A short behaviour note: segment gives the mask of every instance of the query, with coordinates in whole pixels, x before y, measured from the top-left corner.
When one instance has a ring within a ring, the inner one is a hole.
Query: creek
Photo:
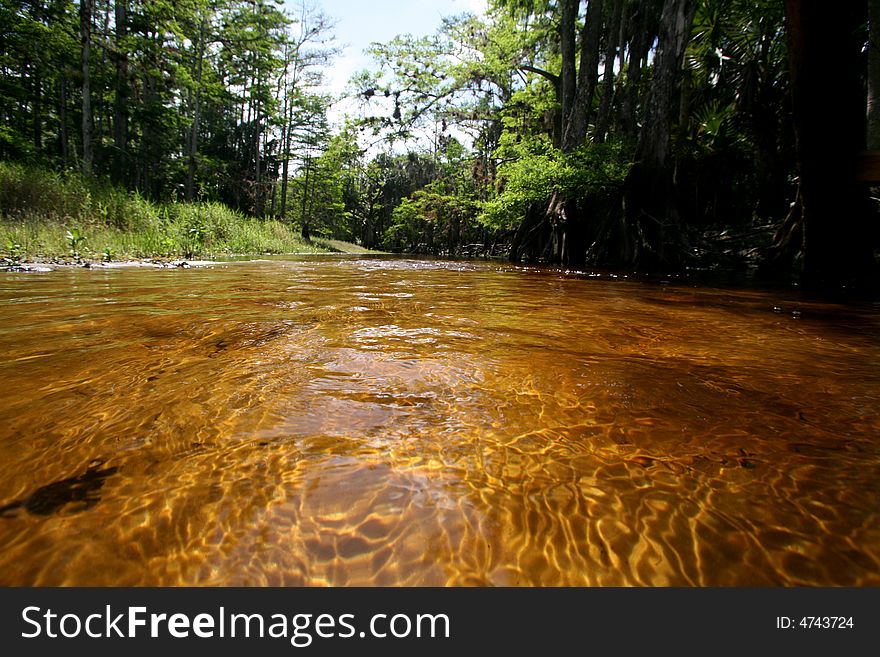
[[[290,257],[175,270],[75,269],[0,275],[0,585],[829,585],[880,586],[880,308],[808,301],[790,292],[698,287],[681,283],[635,281],[494,263],[339,256]]]

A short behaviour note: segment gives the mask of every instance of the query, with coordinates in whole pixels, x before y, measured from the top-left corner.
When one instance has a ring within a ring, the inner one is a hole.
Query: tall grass
[[[324,252],[326,248],[304,242],[289,226],[273,220],[265,221],[247,217],[219,203],[153,203],[138,194],[90,181],[75,173],[61,174],[38,168],[0,162],[0,250],[9,250],[14,244],[27,258],[65,258],[71,256],[71,247],[67,232],[76,229],[84,238],[77,248],[81,256],[94,258],[203,257],[225,254],[246,254]]]

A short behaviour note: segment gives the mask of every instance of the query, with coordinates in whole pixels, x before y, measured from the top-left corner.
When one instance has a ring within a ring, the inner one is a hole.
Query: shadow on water
[[[107,478],[118,472],[118,467],[111,467],[100,469],[101,461],[91,466],[81,475],[70,477],[42,486],[26,497],[0,507],[0,516],[5,518],[14,517],[17,510],[22,509],[34,515],[43,516],[51,515],[61,510],[71,513],[85,511],[100,501],[100,492]]]

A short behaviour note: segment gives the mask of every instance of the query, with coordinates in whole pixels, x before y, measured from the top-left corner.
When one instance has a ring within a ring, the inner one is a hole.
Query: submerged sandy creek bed
[[[775,292],[721,290],[582,277],[495,264],[321,256],[168,270],[64,270],[0,275],[0,585],[455,585],[880,585],[880,309],[804,302]]]

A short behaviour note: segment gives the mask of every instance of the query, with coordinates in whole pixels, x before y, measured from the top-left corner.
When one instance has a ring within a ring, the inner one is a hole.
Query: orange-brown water
[[[186,270],[74,271],[0,276],[0,585],[880,585],[880,310],[851,308],[792,300],[769,292],[719,290],[585,278],[499,265],[379,259],[310,258]]]

